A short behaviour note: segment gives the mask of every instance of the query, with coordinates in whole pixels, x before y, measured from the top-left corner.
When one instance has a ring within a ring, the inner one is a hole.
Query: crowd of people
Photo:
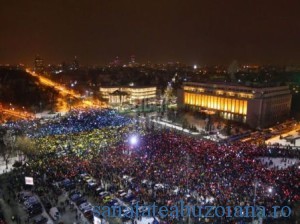
[[[100,129],[106,127],[121,127],[131,123],[133,119],[119,115],[116,111],[107,109],[90,109],[88,110],[72,110],[67,116],[59,117],[49,120],[46,122],[42,122],[38,119],[34,120],[27,120],[16,122],[12,122],[5,124],[6,127],[23,131],[30,137],[42,137],[55,135],[70,134],[78,133],[87,132],[91,131],[95,129]]]
[[[149,203],[155,202],[164,205],[174,205],[180,200],[187,200],[193,196],[195,203],[225,206],[250,205],[254,203],[270,208],[275,205],[287,205],[292,206],[294,202],[300,201],[300,164],[294,164],[284,169],[278,169],[274,166],[269,166],[260,159],[273,157],[286,158],[300,158],[300,152],[296,150],[270,149],[266,146],[257,146],[252,144],[239,142],[235,143],[217,143],[207,140],[195,138],[166,129],[154,130],[143,130],[135,125],[133,120],[122,116],[111,110],[98,111],[93,110],[85,112],[74,111],[68,116],[55,121],[46,122],[40,125],[27,123],[12,125],[21,128],[27,127],[25,133],[36,141],[38,150],[41,150],[43,154],[34,156],[21,168],[23,173],[36,179],[42,179],[46,177],[49,183],[57,182],[66,179],[76,179],[80,173],[88,173],[98,181],[99,185],[104,182],[109,183],[118,189],[127,188],[141,201]],[[127,140],[133,132],[137,139],[132,143]],[[124,180],[124,176],[131,177],[130,182]],[[145,186],[146,181],[149,185]]]
[[[300,170],[297,165],[291,166],[287,169],[283,170],[279,170],[275,168],[269,168],[260,162],[257,158],[272,155],[267,148],[240,143],[229,145],[220,145],[213,142],[198,140],[167,131],[157,131],[140,138],[140,144],[134,147],[126,145],[122,145],[109,151],[100,160],[97,156],[90,162],[93,164],[102,164],[104,165],[94,167],[94,170],[89,170],[96,176],[109,175],[113,174],[117,176],[128,175],[134,177],[137,189],[141,188],[140,180],[147,179],[154,183],[160,183],[170,186],[177,186],[181,189],[188,189],[188,192],[197,192],[198,196],[205,202],[212,197],[215,204],[220,205],[226,205],[230,204],[235,205],[249,204],[253,203],[254,191],[254,185],[256,181],[259,185],[257,191],[256,200],[258,204],[280,205],[281,204],[300,200]],[[180,199],[181,195],[172,196],[164,193],[161,200],[164,204],[170,201],[176,202]],[[123,153],[130,149],[133,153],[129,154]],[[299,152],[294,152],[294,156],[300,156]],[[118,162],[121,157],[122,163]]]

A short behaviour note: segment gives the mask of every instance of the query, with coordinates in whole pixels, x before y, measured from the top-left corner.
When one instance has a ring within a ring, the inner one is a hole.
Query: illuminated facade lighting
[[[132,104],[144,99],[153,100],[151,99],[156,99],[157,95],[157,88],[155,87],[145,87],[131,86],[127,86],[125,87],[100,87],[99,91],[103,98],[107,100],[110,105],[115,105],[124,103],[128,103]]]
[[[188,82],[183,84],[183,87],[178,96],[178,103],[179,107],[184,107],[201,111],[215,111],[222,117],[225,119],[234,120],[249,124],[252,127],[263,127],[268,126],[287,117],[289,114],[291,106],[291,94],[287,86],[260,88],[245,87],[247,86],[217,84],[197,83]]]

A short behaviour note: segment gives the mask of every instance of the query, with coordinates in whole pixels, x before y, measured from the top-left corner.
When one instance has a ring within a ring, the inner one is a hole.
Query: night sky
[[[163,63],[171,61],[179,61],[189,64],[207,65],[218,64],[227,64],[236,59],[239,63],[280,64],[300,64],[300,0],[294,0],[204,0],[197,0],[193,1],[185,0],[172,0],[168,1],[160,0],[118,1],[108,0],[0,0],[0,63],[23,63],[32,66],[35,55],[40,54],[44,59],[46,63],[59,63],[63,61],[71,61],[76,54],[82,64],[99,65],[112,61],[118,55],[124,63],[128,62],[131,54],[136,55],[137,62],[146,62]]]

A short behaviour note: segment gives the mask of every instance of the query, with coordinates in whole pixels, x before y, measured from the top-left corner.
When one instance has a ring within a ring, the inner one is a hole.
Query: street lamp
[[[273,190],[271,186],[269,189],[268,187],[268,192],[271,193],[273,192]]]
[[[254,206],[254,210],[256,210],[256,207],[255,209],[256,205],[256,201],[257,187],[258,183],[257,180],[254,180],[254,197],[253,202]],[[254,223],[254,216],[252,216],[252,223]]]
[[[135,135],[134,135],[130,137],[129,141],[131,145],[132,146],[133,146],[137,145],[138,141],[138,137]]]
[[[131,151],[130,150],[135,147],[138,143],[138,137],[137,135],[134,135],[130,136],[128,140],[130,147],[128,147],[128,151],[127,152],[129,156],[131,154]]]

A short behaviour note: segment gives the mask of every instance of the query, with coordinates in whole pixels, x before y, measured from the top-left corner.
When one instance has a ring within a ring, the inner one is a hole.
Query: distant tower
[[[232,81],[234,81],[236,79],[235,74],[238,72],[239,68],[238,62],[235,60],[229,65],[228,70],[228,74],[229,74]]]
[[[35,67],[34,68],[35,72],[39,73],[43,73],[44,71],[44,66],[43,59],[38,55],[37,55],[34,62]]]
[[[135,55],[132,55],[131,58],[131,63],[134,64],[135,64]]]
[[[130,59],[129,66],[132,67],[136,66],[136,60],[135,55],[131,55]]]
[[[78,70],[80,65],[79,64],[79,60],[78,62],[77,56],[75,56],[73,61],[71,67],[73,70]]]
[[[113,65],[117,67],[121,65],[121,61],[118,56],[114,59]]]

